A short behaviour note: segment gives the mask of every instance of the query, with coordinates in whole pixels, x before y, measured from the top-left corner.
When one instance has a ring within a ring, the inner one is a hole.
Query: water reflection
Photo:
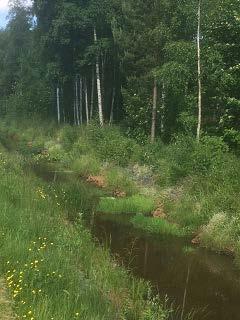
[[[189,239],[158,239],[141,235],[128,226],[120,225],[111,221],[104,220],[97,216],[94,224],[93,233],[101,243],[106,243],[106,238],[111,238],[111,242],[108,242],[112,253],[115,254],[119,262],[131,269],[134,274],[150,281],[154,285],[160,296],[165,297],[166,294],[179,310],[178,320],[182,318],[182,310],[185,314],[195,309],[195,314],[194,319],[198,320],[202,319],[211,320],[240,320],[240,273],[235,269],[231,258],[215,254],[199,248],[187,252],[183,249],[189,244]]]

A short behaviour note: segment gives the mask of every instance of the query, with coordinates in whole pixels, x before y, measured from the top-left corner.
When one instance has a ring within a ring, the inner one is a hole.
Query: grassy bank
[[[0,219],[1,266],[0,273],[5,282],[13,302],[12,309],[16,319],[36,319],[40,320],[53,319],[59,320],[80,319],[165,319],[169,318],[169,312],[165,311],[159,301],[151,300],[148,285],[142,281],[133,278],[110,258],[108,251],[95,246],[88,231],[84,227],[81,218],[81,214],[90,209],[84,205],[92,199],[89,190],[82,188],[78,196],[79,200],[78,205],[78,217],[73,224],[68,221],[69,214],[58,198],[60,191],[38,179],[30,173],[23,172],[22,168],[25,160],[16,154],[10,155],[1,150],[0,163],[0,201],[2,209]],[[5,319],[11,319],[11,312],[9,318]]]
[[[13,144],[25,155],[29,155],[33,162],[54,162],[58,168],[71,170],[81,177],[86,178],[92,175],[102,178],[100,187],[106,194],[106,198],[102,198],[98,210],[104,212],[111,212],[117,217],[119,213],[139,213],[143,215],[134,217],[135,226],[151,233],[173,233],[179,235],[179,228],[182,233],[198,234],[201,245],[217,251],[227,251],[234,252],[237,261],[239,260],[240,206],[238,199],[240,191],[240,165],[238,157],[231,153],[226,145],[220,138],[204,136],[198,145],[194,138],[187,136],[175,137],[170,145],[164,145],[160,140],[151,145],[147,140],[139,143],[123,134],[119,128],[113,127],[106,127],[101,129],[94,125],[75,128],[68,126],[58,128],[50,124],[40,125],[26,124],[18,125],[12,123],[2,123],[0,129],[2,138],[9,147]],[[158,219],[151,218],[151,214],[159,208],[159,202],[164,213],[165,221],[160,223]],[[119,193],[122,197],[118,198]]]

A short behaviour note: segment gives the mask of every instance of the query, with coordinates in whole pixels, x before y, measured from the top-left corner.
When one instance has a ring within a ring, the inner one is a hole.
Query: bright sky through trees
[[[8,0],[0,0],[0,28],[3,27],[5,27],[6,23],[6,19],[8,8]]]
[[[6,26],[7,22],[7,16],[9,8],[9,0],[0,0],[0,28],[4,28]],[[27,5],[29,5],[31,4],[31,0],[23,0],[22,2]]]

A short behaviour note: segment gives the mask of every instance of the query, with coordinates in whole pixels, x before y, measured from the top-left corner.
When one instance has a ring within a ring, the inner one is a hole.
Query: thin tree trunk
[[[101,80],[102,98],[102,103],[104,109],[105,92],[104,84],[105,82],[105,60],[103,55],[101,55],[101,69],[102,73],[101,71],[102,75]]]
[[[90,114],[90,119],[92,119],[93,115],[94,98],[95,80],[94,67],[93,69],[92,72],[92,80],[91,95],[91,99]]]
[[[162,99],[161,114],[161,135],[163,135],[164,131],[164,123],[165,112],[166,104],[165,106],[166,95],[165,88],[165,84],[163,81],[162,88]]]
[[[79,82],[79,105],[80,121],[81,126],[83,123],[83,101],[82,97],[83,85],[82,78],[80,75]]]
[[[112,97],[111,109],[110,116],[109,124],[110,126],[113,122],[114,110],[115,96],[116,91],[115,87],[113,88]]]
[[[78,124],[77,123],[76,118],[76,101],[74,96],[74,103],[73,107],[74,117],[74,125]]]
[[[65,125],[66,121],[65,110],[63,107],[63,113],[62,111],[63,117],[63,122]]]
[[[152,119],[151,136],[151,142],[152,144],[155,140],[156,130],[156,125],[157,109],[157,82],[155,78],[154,80],[153,97],[152,115]]]
[[[103,114],[102,100],[101,87],[100,71],[99,62],[99,56],[97,53],[96,60],[96,69],[97,87],[98,102],[99,120],[101,126],[103,126],[104,125]],[[94,27],[94,42],[97,43],[97,38],[96,27]]]
[[[88,96],[88,91],[87,84],[87,80],[85,77],[85,100],[86,116],[86,120],[88,126],[89,123],[89,111]]]
[[[57,117],[58,123],[59,125],[61,120],[60,111],[60,91],[58,86],[57,88]]]
[[[201,52],[200,41],[201,15],[201,0],[199,0],[198,7],[198,21],[197,40],[197,47],[198,65],[198,117],[197,136],[197,140],[199,143],[200,139],[201,130],[202,120],[202,92],[201,73]]]
[[[76,122],[78,126],[80,125],[79,112],[79,106],[78,91],[78,77],[76,77],[75,84],[75,89],[76,105]]]

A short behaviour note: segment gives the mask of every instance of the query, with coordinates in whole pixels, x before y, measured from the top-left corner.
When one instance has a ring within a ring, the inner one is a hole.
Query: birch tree
[[[79,111],[80,108],[79,107],[79,98],[78,91],[79,93],[78,86],[78,75],[75,80],[75,107],[76,119],[76,123],[79,127],[80,124]]]
[[[90,120],[92,119],[93,115],[94,102],[95,86],[95,76],[94,67],[92,67],[92,74],[91,89],[91,95],[90,110]]]
[[[99,121],[101,126],[105,125],[104,124],[103,111],[102,100],[101,83],[100,70],[99,59],[99,55],[97,52],[96,57],[96,75],[97,87],[98,105]],[[94,42],[97,46],[97,35],[96,28],[94,25]]]
[[[151,134],[151,142],[153,143],[155,141],[156,129],[156,124],[157,108],[157,82],[156,78],[154,78],[153,95],[153,100],[152,113],[152,117]]]
[[[60,124],[61,118],[60,113],[61,115],[60,110],[60,92],[59,85],[57,88],[57,92],[56,96],[57,102],[56,100],[57,104],[57,118],[58,124]]]
[[[89,109],[88,94],[87,80],[85,77],[85,89],[84,87],[85,95],[85,104],[86,116],[86,120],[88,126],[89,123]]]
[[[201,0],[199,0],[198,3],[198,18],[197,37],[197,51],[198,71],[198,116],[197,135],[197,140],[199,143],[200,139],[201,130],[202,120],[202,87],[201,74],[202,76],[201,67],[201,49],[200,45],[201,27]]]
[[[83,123],[83,82],[82,77],[80,74],[79,81],[79,105],[80,121],[81,126]]]

